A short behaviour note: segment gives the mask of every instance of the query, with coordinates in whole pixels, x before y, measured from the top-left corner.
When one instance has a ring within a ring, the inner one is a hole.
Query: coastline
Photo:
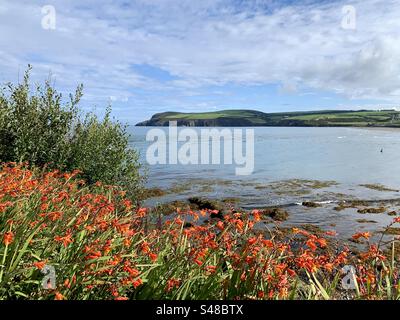
[[[400,131],[400,127],[354,127],[352,128],[367,130],[384,131],[391,131],[396,132]]]

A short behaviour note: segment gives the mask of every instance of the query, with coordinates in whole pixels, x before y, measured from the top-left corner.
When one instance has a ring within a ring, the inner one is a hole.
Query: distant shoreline
[[[247,127],[241,127],[244,128],[337,128],[358,129],[374,130],[385,131],[399,131],[400,127],[375,127],[371,126],[367,127],[355,126],[249,126]],[[212,126],[208,127],[202,126],[196,126],[191,128],[240,128],[240,126]],[[130,126],[134,127],[151,128],[157,127],[162,128],[168,128],[168,126],[154,126],[150,125],[144,126],[138,126],[134,124],[130,125]],[[185,126],[177,126],[180,127],[187,127]]]
[[[355,127],[353,128],[362,129],[372,130],[383,131],[399,131],[400,129],[400,127],[392,127],[386,126],[388,127]]]
[[[330,110],[299,112],[267,113],[254,110],[225,110],[216,112],[194,113],[167,112],[155,114],[148,120],[136,124],[135,126],[168,127],[172,121],[178,126],[191,127],[344,127],[367,128],[400,128],[400,112],[395,110]]]

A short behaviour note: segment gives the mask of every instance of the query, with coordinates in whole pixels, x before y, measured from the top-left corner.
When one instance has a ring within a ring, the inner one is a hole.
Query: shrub
[[[69,101],[65,103],[61,94],[56,91],[48,80],[43,86],[37,85],[33,93],[31,92],[30,79],[30,66],[26,72],[22,83],[17,85],[9,84],[2,88],[0,92],[0,161],[7,162],[28,162],[32,165],[54,168],[70,171],[77,169],[82,170],[83,178],[90,183],[98,181],[108,184],[116,184],[124,186],[132,196],[136,195],[141,184],[140,169],[137,152],[129,148],[126,127],[120,123],[112,121],[110,115],[112,109],[108,108],[104,119],[100,119],[95,115],[91,113],[82,116],[79,111],[78,105],[82,96],[82,86],[78,86],[74,95],[70,94]]]
[[[142,178],[139,173],[140,167],[138,159],[138,154],[133,149],[129,148],[128,134],[126,132],[126,128],[120,124],[112,122],[110,118],[110,109],[107,109],[107,113],[101,122],[95,114],[87,114],[83,121],[78,123],[75,129],[75,133],[71,140],[71,144],[70,148],[72,157],[69,162],[73,164],[67,167],[68,170],[78,169],[82,170],[85,178],[90,184],[100,181],[106,184],[114,184],[122,186],[127,190],[130,197],[139,198],[142,187]]]

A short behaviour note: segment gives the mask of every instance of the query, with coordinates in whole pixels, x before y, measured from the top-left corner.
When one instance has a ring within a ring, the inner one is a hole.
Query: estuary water
[[[177,164],[147,165],[148,186],[171,190],[165,196],[149,200],[149,205],[161,202],[187,198],[195,195],[221,200],[229,198],[239,203],[241,207],[250,209],[268,206],[281,206],[290,208],[292,214],[287,223],[295,224],[312,223],[325,227],[334,226],[349,233],[357,229],[378,228],[390,222],[391,217],[385,214],[361,215],[354,210],[335,211],[331,209],[339,202],[353,199],[373,201],[371,205],[385,206],[397,211],[397,200],[400,196],[400,129],[329,128],[269,127],[254,128],[254,173],[247,176],[235,176],[235,165],[183,165]],[[146,150],[153,142],[146,141],[147,131],[155,128],[143,127],[129,127],[131,145],[140,152],[142,162],[146,164]],[[318,201],[322,207],[314,210],[300,205],[303,201]],[[356,222],[360,217],[371,222],[361,225]],[[160,128],[168,134],[169,128]],[[378,201],[393,200],[379,203]]]

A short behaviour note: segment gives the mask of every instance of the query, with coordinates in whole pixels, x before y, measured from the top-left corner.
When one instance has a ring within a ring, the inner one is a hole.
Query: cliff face
[[[169,121],[177,121],[177,126],[194,127],[246,127],[269,126],[294,126],[296,127],[301,126],[305,127],[310,126],[329,126],[329,124],[323,123],[307,123],[303,121],[291,119],[282,119],[278,120],[264,117],[262,118],[257,118],[255,122],[253,118],[224,117],[213,119],[171,119],[154,115],[151,119],[137,124],[136,126],[154,126],[165,127],[169,126]]]
[[[158,126],[162,127],[165,126],[169,126],[169,121],[177,121],[177,126],[196,127],[233,127],[238,126],[236,127],[255,126],[252,122],[246,119],[230,118],[205,119],[177,119],[175,120],[171,119],[165,120],[167,119],[151,119],[137,124],[137,126]]]
[[[251,110],[226,110],[228,111],[215,112],[203,114],[186,114],[174,112],[169,112],[154,114],[151,119],[137,124],[137,126],[169,126],[169,121],[176,121],[178,126],[197,127],[239,127],[263,125],[263,126],[268,125],[268,116],[263,112]]]

